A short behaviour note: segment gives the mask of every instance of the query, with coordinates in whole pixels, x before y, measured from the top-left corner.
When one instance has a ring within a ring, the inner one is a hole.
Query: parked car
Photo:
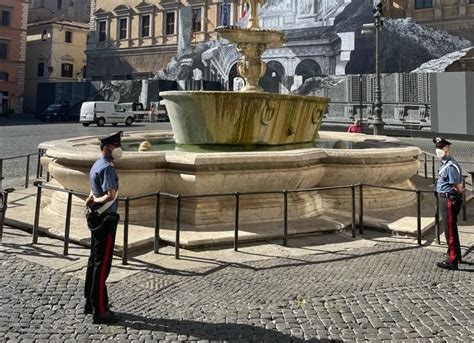
[[[160,95],[157,109],[158,113],[157,117],[157,121],[160,122],[168,122],[170,121],[168,116],[167,111],[163,98]]]
[[[134,121],[139,122],[145,119],[147,119],[148,113],[148,111],[143,107],[145,106],[141,103],[134,102],[131,102],[127,103],[119,103],[120,106],[124,107],[127,111],[132,112],[136,115],[135,116]]]
[[[69,104],[52,104],[47,107],[47,109],[42,112],[41,117],[40,116],[41,121],[47,121],[68,120],[73,119],[74,115],[73,116],[72,110]]]
[[[91,102],[84,102],[81,107],[80,118],[82,125],[87,127],[91,124],[97,124],[97,126],[103,126],[107,123],[114,125],[122,123],[128,126],[132,125],[134,121],[134,113],[126,110],[123,106],[111,102],[101,101],[93,101]]]

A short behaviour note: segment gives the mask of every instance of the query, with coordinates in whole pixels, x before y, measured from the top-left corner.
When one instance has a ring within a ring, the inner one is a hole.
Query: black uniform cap
[[[117,146],[121,146],[121,138],[123,134],[123,130],[108,136],[101,139],[100,140],[101,144],[105,145],[112,144]]]
[[[452,143],[448,141],[441,137],[435,137],[434,139],[433,137],[433,142],[435,145],[435,147],[441,149],[448,145],[451,145]]]

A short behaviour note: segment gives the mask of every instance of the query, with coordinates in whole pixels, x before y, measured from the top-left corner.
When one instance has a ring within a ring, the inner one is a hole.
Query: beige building
[[[40,82],[66,82],[82,80],[84,76],[86,61],[85,49],[90,25],[83,23],[62,20],[39,22],[28,25],[26,78],[25,97],[25,102],[24,107],[25,113],[36,113],[37,84]]]
[[[222,25],[224,2],[220,0],[189,0],[188,2],[172,0],[149,0],[148,2],[136,0],[92,0],[91,5],[91,33],[87,51],[88,58],[87,77],[92,80],[149,78],[164,67],[178,51],[178,36],[181,45],[193,44],[209,40],[215,36],[215,27]],[[228,15],[228,24],[234,24],[238,19],[239,0],[229,0],[225,3]]]
[[[25,64],[27,25],[28,1],[22,0],[2,0],[0,4],[0,114],[12,111],[16,113],[22,113],[23,108],[24,90]]]
[[[428,26],[448,32],[454,35],[466,38],[474,42],[474,0],[390,0],[386,15],[394,17],[406,17],[413,18],[415,21]]]
[[[70,20],[75,21],[88,23],[90,18],[90,0],[29,0],[28,19],[28,23],[31,23],[50,20],[60,17]]]

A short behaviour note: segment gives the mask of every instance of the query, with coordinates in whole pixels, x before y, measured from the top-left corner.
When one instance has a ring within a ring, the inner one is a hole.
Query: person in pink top
[[[352,133],[362,133],[362,126],[360,124],[360,120],[356,119],[353,124],[350,125],[347,131],[347,132]]]

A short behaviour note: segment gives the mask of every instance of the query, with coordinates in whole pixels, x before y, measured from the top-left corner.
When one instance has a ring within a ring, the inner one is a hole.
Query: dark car
[[[71,109],[70,105],[66,104],[53,104],[48,106],[46,110],[42,112],[41,119],[43,121],[48,121],[67,120],[74,119],[74,116]]]

